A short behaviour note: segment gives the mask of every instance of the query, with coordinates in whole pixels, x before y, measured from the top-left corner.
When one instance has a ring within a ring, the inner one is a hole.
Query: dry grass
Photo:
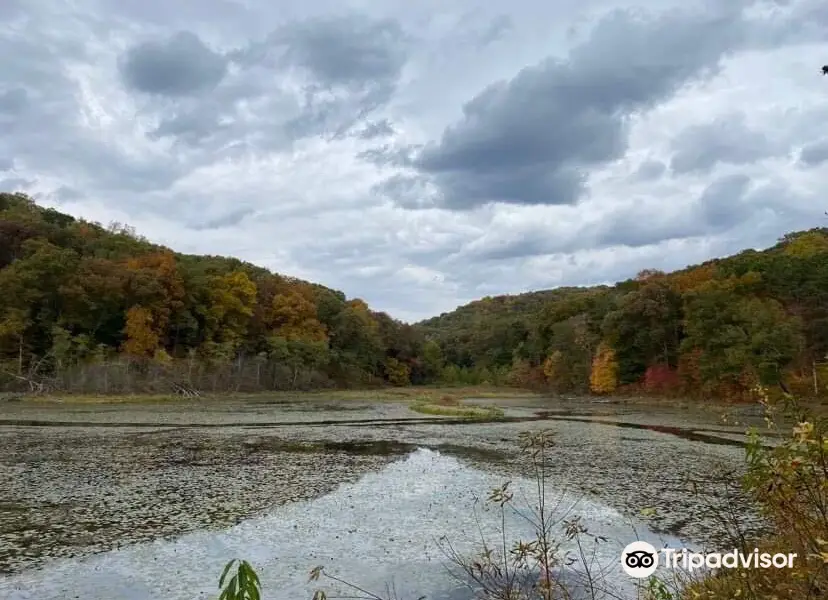
[[[76,394],[58,395],[28,396],[23,399],[26,402],[35,402],[65,404],[116,404],[139,403],[155,403],[178,402],[185,401],[186,399],[173,394],[134,394],[110,395]]]
[[[374,402],[426,402],[449,406],[457,405],[465,398],[523,398],[537,396],[533,393],[511,388],[502,388],[485,386],[452,387],[411,386],[367,389],[296,391],[278,391],[251,393],[226,393],[204,394],[199,398],[185,398],[172,394],[54,394],[39,396],[23,396],[23,402],[35,402],[69,404],[108,404],[186,402],[195,400],[230,401],[259,400],[266,399],[285,402],[305,399],[312,400]]]

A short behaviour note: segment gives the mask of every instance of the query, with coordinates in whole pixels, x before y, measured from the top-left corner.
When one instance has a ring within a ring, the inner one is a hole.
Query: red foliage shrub
[[[682,382],[680,376],[676,370],[665,364],[660,364],[649,366],[644,375],[642,383],[645,391],[649,393],[664,394],[674,393],[680,391]]]

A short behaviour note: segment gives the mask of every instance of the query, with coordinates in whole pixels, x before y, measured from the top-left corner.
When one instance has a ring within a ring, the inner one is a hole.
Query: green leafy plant
[[[219,588],[222,592],[217,600],[261,600],[261,586],[259,578],[256,572],[250,564],[244,560],[233,559],[226,564],[219,581]],[[235,565],[236,571],[232,572]]]
[[[675,597],[668,587],[666,583],[654,576],[651,576],[647,581],[647,585],[646,592],[649,600],[675,600]]]

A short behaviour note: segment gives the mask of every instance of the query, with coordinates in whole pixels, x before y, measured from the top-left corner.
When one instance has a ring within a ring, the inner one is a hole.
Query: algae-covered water
[[[730,491],[743,461],[737,428],[723,428],[707,415],[593,407],[507,405],[505,420],[486,424],[425,417],[396,404],[227,402],[199,401],[173,405],[74,406],[19,404],[2,407],[0,430],[0,572],[0,597],[13,599],[181,599],[214,597],[222,564],[234,557],[248,558],[260,571],[267,599],[311,597],[314,588],[306,584],[307,572],[317,564],[379,592],[391,580],[411,597],[462,598],[464,593],[447,573],[437,539],[446,534],[456,548],[471,551],[481,545],[475,522],[475,500],[508,479],[519,488],[527,485],[528,464],[517,452],[517,436],[521,431],[547,429],[555,434],[549,493],[581,516],[592,532],[608,537],[597,558],[608,565],[608,586],[630,586],[617,563],[621,548],[637,536],[671,544],[717,545],[722,526],[708,516],[721,504],[745,501]],[[487,536],[496,534],[497,520],[477,510]],[[758,527],[745,502],[743,511],[745,528]],[[526,535],[519,522],[513,522],[509,534]],[[655,508],[655,516],[640,518],[642,508]]]

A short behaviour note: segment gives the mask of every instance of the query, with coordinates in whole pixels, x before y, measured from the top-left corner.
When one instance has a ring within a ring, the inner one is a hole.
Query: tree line
[[[419,324],[425,334],[439,343],[451,365],[496,378],[506,378],[514,384],[561,393],[585,394],[642,393],[746,399],[758,385],[777,386],[800,395],[825,395],[828,384],[828,228],[786,234],[776,245],[763,251],[750,250],[670,273],[648,270],[613,286],[561,289],[514,296],[487,297]]]
[[[416,328],[373,310],[361,299],[347,299],[342,292],[293,278],[282,276],[238,260],[224,257],[183,255],[149,242],[118,222],[106,227],[38,206],[23,194],[0,194],[0,387],[90,393],[168,392],[171,382],[204,391],[249,391],[421,383],[437,379],[441,365],[434,363],[436,344],[429,344]]]
[[[123,224],[100,225],[45,208],[23,194],[0,194],[0,388],[86,393],[168,392],[171,384],[206,391],[253,391],[441,383],[513,385],[558,393],[643,393],[745,397],[756,384],[784,386],[804,395],[824,393],[828,378],[828,229],[788,234],[773,247],[761,252],[751,250],[672,273],[644,270],[635,278],[610,286],[558,289],[511,296],[487,297],[418,324],[404,324],[356,299],[320,285],[281,275],[233,258],[185,255],[147,241]]]

